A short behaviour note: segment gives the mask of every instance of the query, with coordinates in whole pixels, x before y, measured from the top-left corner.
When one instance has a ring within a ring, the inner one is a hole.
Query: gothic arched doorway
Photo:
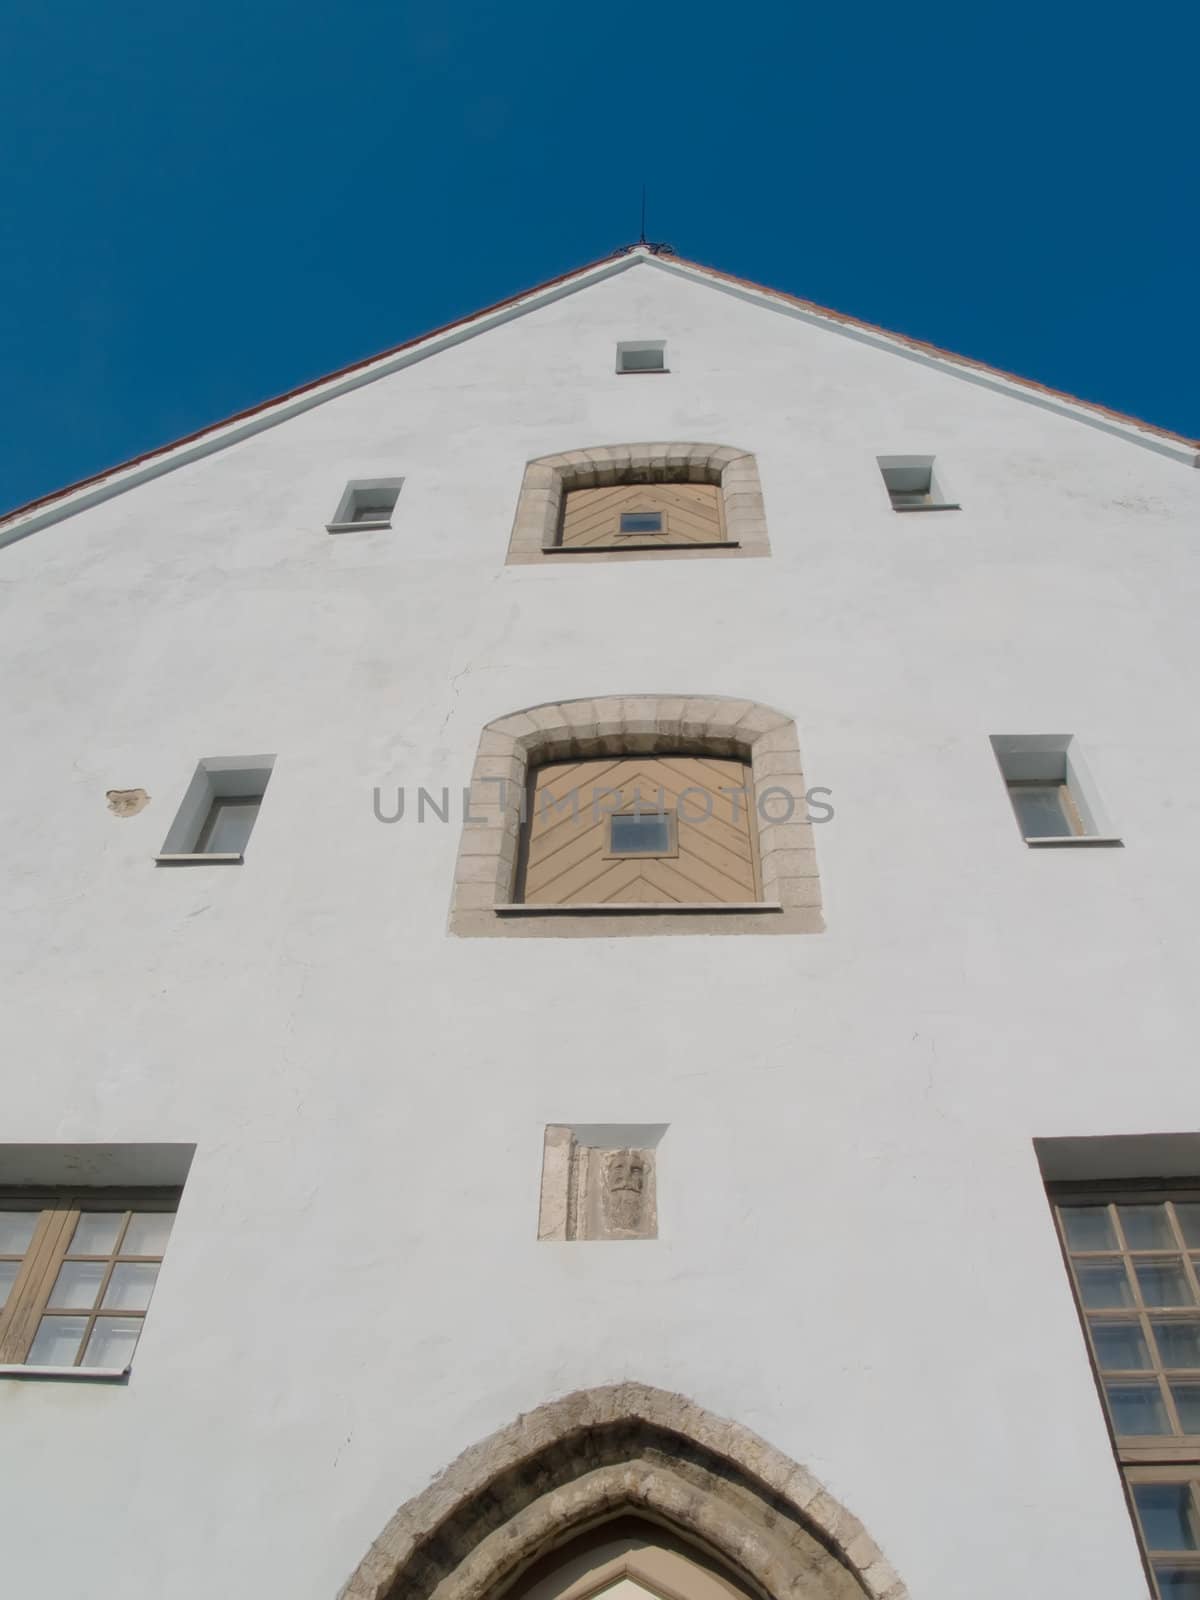
[[[802,1467],[741,1425],[708,1412],[682,1396],[631,1382],[576,1392],[528,1413],[464,1452],[424,1492],[400,1506],[340,1593],[345,1600],[627,1600],[715,1600],[753,1600],[907,1600],[907,1590],[862,1525]],[[576,1541],[630,1517],[639,1521],[643,1547],[664,1554],[656,1567],[613,1572],[589,1593],[555,1595],[553,1583],[575,1582],[560,1564],[588,1554]],[[663,1577],[661,1562],[681,1556],[691,1588],[675,1590]],[[527,1592],[534,1581],[551,1583],[550,1596]]]
[[[547,1555],[501,1592],[504,1600],[762,1600],[761,1591],[744,1586],[723,1564],[673,1535],[665,1528],[634,1517],[618,1517],[597,1526]]]

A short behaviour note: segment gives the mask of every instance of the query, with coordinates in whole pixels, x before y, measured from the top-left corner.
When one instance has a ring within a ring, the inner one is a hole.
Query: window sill
[[[959,503],[935,503],[927,505],[894,506],[890,509],[899,514],[925,513],[958,510],[962,509]]]
[[[779,902],[694,902],[580,903],[560,905],[519,902],[498,904],[493,909],[500,916],[624,915],[777,913],[784,909]]]
[[[1123,847],[1123,840],[1115,836],[1088,835],[1025,837],[1024,841],[1027,846],[1034,848]]]
[[[585,555],[600,552],[663,551],[725,549],[741,549],[740,542],[727,540],[662,543],[635,542],[631,537],[620,542],[607,545],[575,546],[547,545],[542,547],[543,555]]]
[[[337,534],[349,532],[390,529],[392,525],[390,518],[385,519],[366,519],[349,522],[333,522],[325,525],[327,532],[331,534]]]
[[[663,368],[633,368],[629,369],[621,368],[616,368],[616,376],[637,376],[641,377],[665,375],[669,375],[672,369]]]
[[[119,1369],[54,1366],[38,1366],[15,1364],[0,1364],[0,1377],[16,1377],[28,1379],[61,1379],[114,1382],[127,1378],[131,1369],[127,1367]]]
[[[242,864],[245,856],[240,852],[201,852],[199,853],[161,853],[155,857],[155,864],[171,866],[213,864]]]

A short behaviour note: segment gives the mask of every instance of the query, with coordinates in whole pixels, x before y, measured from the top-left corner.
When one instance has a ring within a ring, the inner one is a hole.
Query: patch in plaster
[[[109,810],[115,815],[123,818],[135,816],[149,804],[150,796],[143,788],[122,790],[110,790],[105,792]]]

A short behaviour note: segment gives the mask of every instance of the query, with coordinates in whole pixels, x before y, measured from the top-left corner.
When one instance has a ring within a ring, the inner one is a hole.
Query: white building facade
[[[1200,1188],[1200,1018],[1199,459],[1195,444],[677,259],[636,248],[50,499],[0,522],[4,749],[0,1043],[7,1068],[0,1171],[0,1407],[4,1567],[13,1591],[162,1600],[643,1600],[928,1600],[1200,1596]],[[614,771],[669,784],[672,824],[647,834],[622,785],[539,878],[536,788],[609,785]],[[691,848],[678,788],[738,788],[747,799]]]

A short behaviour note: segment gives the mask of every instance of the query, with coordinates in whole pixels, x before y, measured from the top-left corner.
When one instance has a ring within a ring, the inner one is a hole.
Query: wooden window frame
[[[1151,1548],[1142,1526],[1133,1491],[1138,1483],[1188,1484],[1196,1526],[1200,1531],[1200,1433],[1183,1432],[1171,1384],[1200,1383],[1200,1368],[1169,1367],[1162,1361],[1150,1322],[1200,1321],[1200,1244],[1190,1246],[1174,1208],[1177,1203],[1200,1204],[1200,1180],[1160,1180],[1128,1180],[1119,1183],[1055,1182],[1047,1186],[1054,1224],[1113,1452],[1124,1482],[1127,1501],[1152,1595],[1161,1596],[1154,1569],[1164,1566],[1200,1575],[1200,1550],[1161,1550]],[[1155,1384],[1173,1432],[1165,1435],[1118,1435],[1106,1396],[1105,1380]],[[1195,1301],[1191,1306],[1151,1307],[1146,1304],[1134,1265],[1135,1257],[1180,1261]],[[1088,1320],[1138,1326],[1151,1365],[1136,1369],[1103,1369]],[[1133,1299],[1126,1307],[1085,1307],[1073,1262],[1122,1263]],[[1064,1206],[1102,1206],[1110,1209],[1109,1222],[1118,1248],[1107,1250],[1071,1250],[1061,1214]],[[1137,1204],[1163,1206],[1174,1243],[1159,1249],[1134,1249],[1129,1245],[1116,1207]]]
[[[144,1325],[148,1308],[138,1311],[104,1308],[103,1301],[116,1265],[161,1265],[166,1255],[123,1255],[121,1249],[133,1212],[177,1212],[181,1189],[176,1187],[118,1188],[0,1187],[0,1211],[36,1211],[40,1214],[4,1306],[0,1310],[0,1368],[19,1369],[30,1374],[65,1375],[68,1371],[86,1377],[117,1370],[84,1365],[82,1361],[99,1318],[119,1318]],[[74,1359],[68,1368],[27,1362],[61,1269],[69,1254],[72,1260],[103,1263],[104,1269],[90,1309],[56,1308],[50,1315],[87,1317]],[[107,1254],[71,1254],[70,1247],[80,1216],[88,1212],[118,1212],[126,1213],[112,1248]],[[5,1260],[19,1259],[6,1254]]]

